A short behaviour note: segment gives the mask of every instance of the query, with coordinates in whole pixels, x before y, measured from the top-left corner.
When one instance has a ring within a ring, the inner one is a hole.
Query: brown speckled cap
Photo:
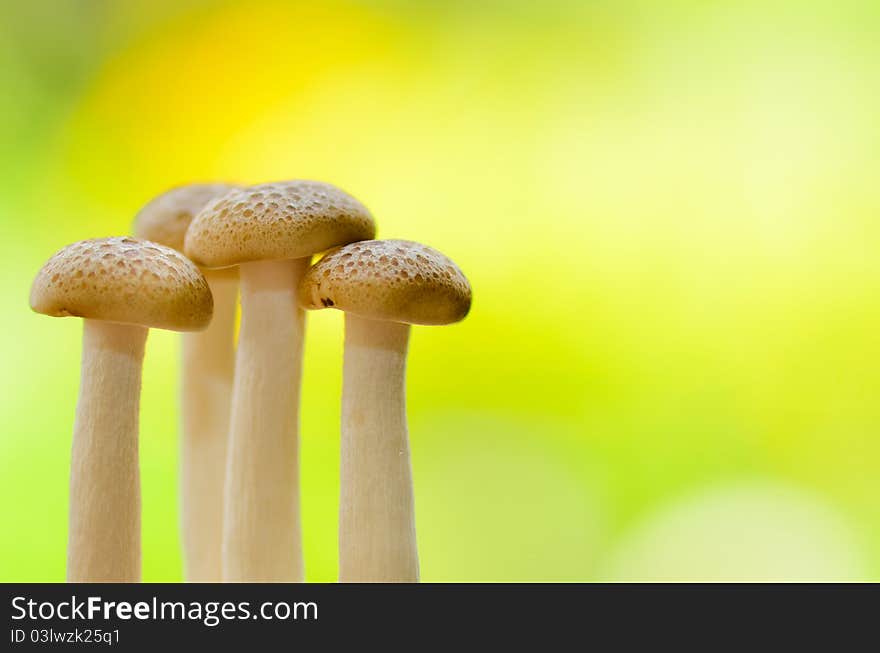
[[[155,197],[138,212],[134,222],[134,235],[138,238],[153,241],[182,252],[185,234],[194,216],[210,202],[239,187],[229,184],[215,183],[213,184],[191,184],[171,189]]]
[[[205,278],[194,264],[175,250],[155,243],[124,237],[79,241],[57,252],[40,270],[31,286],[30,305],[34,311],[55,317],[72,316],[180,331],[196,331],[206,328],[212,317],[213,299]]]
[[[252,261],[307,257],[332,247],[375,237],[375,224],[368,210],[354,198],[332,185],[314,181],[297,180],[252,186],[231,192],[209,205],[194,218],[186,234],[184,251],[197,264],[210,268],[230,266]]]
[[[399,240],[375,240],[354,243],[331,251],[307,271],[300,284],[299,297],[301,305],[308,309],[335,308],[368,318],[413,324],[438,325],[460,321],[467,315],[471,304],[471,289],[468,281],[458,267],[446,256],[434,249],[415,242]]]

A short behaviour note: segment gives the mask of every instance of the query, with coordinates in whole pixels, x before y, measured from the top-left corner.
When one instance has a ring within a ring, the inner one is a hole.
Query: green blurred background
[[[880,579],[880,182],[880,4],[873,0],[504,2],[420,1],[29,0],[0,6],[0,301],[6,308],[0,379],[0,581],[48,581],[64,579],[69,446],[78,384],[81,322],[34,315],[26,305],[31,278],[52,252],[77,239],[126,233],[138,208],[166,187],[197,180],[259,181],[303,177],[335,182],[364,201],[376,215],[382,237],[417,238],[451,255],[476,288],[472,314],[458,326],[413,329],[408,389],[423,580]],[[326,310],[309,316],[302,411],[303,516],[308,580],[335,580],[342,315]],[[141,426],[144,580],[180,580],[177,494],[177,334],[152,331],[145,364]]]

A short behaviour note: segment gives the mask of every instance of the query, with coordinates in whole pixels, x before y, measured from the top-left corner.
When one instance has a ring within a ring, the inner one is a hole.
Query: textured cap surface
[[[193,331],[208,327],[213,311],[213,299],[205,278],[194,264],[175,250],[150,242],[123,237],[79,241],[57,252],[40,270],[31,286],[30,305],[34,311],[55,317],[72,316],[181,331]]]
[[[198,264],[207,267],[223,267],[254,261],[307,257],[332,247],[371,238],[375,235],[375,224],[369,212],[360,202],[334,186],[320,182],[300,180],[257,185],[233,191],[208,206],[194,218],[186,235],[184,248],[187,255]]]
[[[238,187],[230,184],[192,184],[171,189],[155,197],[140,210],[134,221],[134,235],[139,238],[156,242],[183,252],[185,233],[195,215],[210,202]]]
[[[415,242],[398,240],[376,240],[354,243],[331,251],[307,271],[299,287],[299,300],[305,309],[332,307],[365,317],[414,324],[436,325],[457,322],[467,315],[471,302],[471,289],[468,281],[458,267],[446,256],[434,249]]]

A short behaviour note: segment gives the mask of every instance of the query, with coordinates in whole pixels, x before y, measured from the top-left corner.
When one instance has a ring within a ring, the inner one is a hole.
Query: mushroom
[[[432,248],[411,241],[389,240],[357,243],[333,250],[308,270],[300,285],[300,302],[306,309],[336,308],[345,312],[339,535],[339,582],[418,582],[419,576],[412,479],[405,400],[405,372],[410,324],[441,325],[463,320],[471,306],[471,286],[453,261]]]
[[[128,238],[108,238],[76,242],[55,254],[38,273],[31,288],[30,305],[34,311],[55,317],[72,316],[85,317],[80,390],[74,427],[71,461],[67,579],[71,582],[136,582],[140,580],[140,490],[138,460],[138,420],[142,364],[148,327],[184,331],[204,329],[211,320],[213,302],[209,287],[200,271],[178,252],[154,243]]]
[[[181,394],[182,434],[180,446],[182,531],[186,579],[191,582],[219,582],[221,578],[221,556],[223,501],[228,428],[234,367],[234,332],[238,290],[237,269],[202,271],[214,297],[214,316],[208,329],[202,332],[183,334]],[[228,184],[193,184],[172,189],[151,200],[136,216],[134,226],[136,236],[182,251],[186,231],[194,215],[208,204],[236,187]]]
[[[223,580],[232,582],[291,581],[304,580],[299,508],[298,431],[304,316],[296,300],[297,286],[313,254],[331,247],[373,237],[376,230],[370,212],[358,201],[332,185],[311,181],[290,181],[254,186],[231,192],[202,210],[192,221],[185,238],[185,253],[200,266],[214,268],[239,265],[242,312],[234,380],[227,462],[223,547]]]

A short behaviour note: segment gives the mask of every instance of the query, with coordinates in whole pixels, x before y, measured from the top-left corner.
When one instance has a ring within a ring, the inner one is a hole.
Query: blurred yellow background
[[[27,303],[31,278],[54,251],[77,239],[126,233],[139,206],[170,186],[190,181],[311,178],[334,182],[365,202],[377,218],[381,237],[420,239],[453,257],[476,289],[472,314],[458,326],[413,329],[408,390],[422,576],[425,581],[728,579],[880,579],[880,74],[880,4],[869,0],[623,1],[410,1],[29,0],[0,7],[0,303],[6,308],[0,379],[0,581],[51,581],[64,579],[69,448],[79,377],[81,321],[32,315]],[[302,409],[303,524],[308,581],[335,580],[342,316],[334,310],[309,314]],[[141,428],[144,580],[180,580],[177,492],[177,334],[152,331],[144,371]]]

